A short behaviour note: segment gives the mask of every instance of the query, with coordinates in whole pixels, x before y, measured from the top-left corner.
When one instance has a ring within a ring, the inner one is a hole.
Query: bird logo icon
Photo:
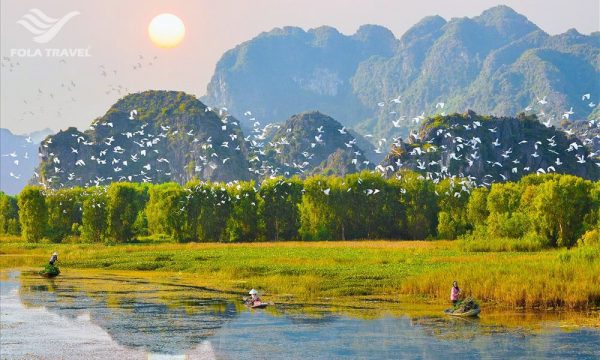
[[[33,40],[38,43],[43,44],[50,42],[72,18],[80,14],[78,11],[72,11],[63,16],[62,18],[58,19],[50,17],[39,9],[33,8],[20,18],[17,22],[34,35]]]

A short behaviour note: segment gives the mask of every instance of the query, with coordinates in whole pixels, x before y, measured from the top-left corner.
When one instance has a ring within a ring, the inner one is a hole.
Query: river
[[[40,358],[49,359],[393,359],[496,359],[519,358],[531,359],[600,358],[600,328],[580,326],[564,328],[560,321],[529,316],[525,320],[535,326],[525,326],[519,321],[503,321],[497,316],[490,320],[483,311],[480,319],[451,319],[441,316],[409,316],[397,311],[374,311],[372,306],[363,309],[359,306],[346,308],[324,304],[303,305],[291,303],[281,303],[263,310],[249,310],[236,301],[237,295],[178,283],[172,279],[153,280],[130,278],[108,274],[84,274],[62,275],[55,279],[46,279],[32,273],[12,271],[2,276],[0,304],[1,316],[0,354],[2,359]]]

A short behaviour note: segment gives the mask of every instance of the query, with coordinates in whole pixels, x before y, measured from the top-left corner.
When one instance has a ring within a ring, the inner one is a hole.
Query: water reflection
[[[14,273],[11,278],[2,281],[2,358],[36,357],[51,358],[150,358],[154,359],[199,358],[255,359],[272,358],[284,359],[341,358],[406,358],[410,359],[437,358],[489,359],[520,358],[598,358],[600,354],[600,330],[589,328],[566,332],[551,324],[544,325],[543,331],[534,331],[517,326],[511,327],[488,321],[390,315],[367,319],[347,316],[324,304],[307,307],[283,304],[265,311],[251,311],[239,305],[235,295],[182,284],[166,279],[162,282],[118,277],[64,276],[51,280],[31,275]]]
[[[75,319],[85,314],[91,322],[105,330],[115,342],[127,347],[144,351],[171,354],[178,354],[193,348],[204,340],[214,335],[216,330],[239,315],[235,304],[218,297],[208,297],[200,291],[196,292],[177,286],[154,286],[145,282],[127,279],[106,279],[71,277],[68,284],[63,279],[47,280],[24,275],[21,279],[20,301],[30,307],[44,307],[49,311],[67,319]],[[99,281],[104,282],[103,287],[95,286]],[[48,281],[48,284],[38,284],[37,281]],[[132,285],[141,287],[138,292]],[[86,291],[82,290],[80,286],[86,286]],[[181,295],[172,298],[177,292]]]

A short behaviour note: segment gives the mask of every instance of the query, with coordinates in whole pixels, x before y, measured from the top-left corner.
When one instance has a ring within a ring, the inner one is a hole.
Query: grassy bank
[[[4,239],[0,244],[0,264],[2,268],[42,266],[53,251],[59,251],[60,265],[63,271],[76,268],[147,271],[190,274],[203,284],[227,290],[242,291],[254,287],[279,296],[291,295],[298,299],[321,297],[360,297],[401,298],[406,301],[443,303],[447,301],[452,280],[458,280],[466,296],[473,296],[488,305],[516,308],[539,308],[592,309],[600,307],[600,248],[586,248],[567,250],[547,250],[535,252],[468,252],[457,242],[444,241],[428,242],[420,241],[300,242],[236,244],[194,244],[148,243],[108,246],[97,244],[31,244],[16,242],[16,239]]]

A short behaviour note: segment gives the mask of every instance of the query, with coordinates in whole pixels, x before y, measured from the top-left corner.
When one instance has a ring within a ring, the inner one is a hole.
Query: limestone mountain
[[[370,25],[361,27],[354,35],[346,36],[327,26],[307,31],[289,27],[264,33],[228,51],[218,63],[204,99],[208,104],[227,107],[237,118],[249,109],[258,120],[266,123],[279,122],[291,115],[309,109],[318,109],[364,134],[373,133],[377,137],[405,136],[425,117],[440,113],[462,112],[468,109],[498,116],[513,116],[525,110],[538,115],[539,120],[557,125],[564,116],[574,119],[586,119],[597,107],[600,97],[600,32],[584,35],[572,30],[552,37],[523,16],[506,6],[496,6],[472,18],[454,18],[448,21],[438,16],[426,17],[397,39],[384,27]]]
[[[360,65],[353,81],[354,86],[364,104],[372,103],[374,99],[387,99],[399,97],[403,101],[392,107],[393,111],[407,118],[401,122],[401,128],[413,128],[412,119],[422,113],[431,114],[472,109],[481,113],[503,116],[513,116],[526,109],[531,113],[536,113],[542,121],[558,125],[565,112],[571,112],[571,118],[586,119],[600,95],[600,62],[600,32],[586,37],[574,30],[555,36],[548,35],[523,16],[504,6],[499,6],[485,11],[478,17],[453,19],[447,22],[437,21],[431,26],[432,20],[426,22],[430,31],[419,41],[417,36],[401,37],[399,51],[390,59],[372,59]],[[360,127],[381,133],[398,132],[391,122],[399,117],[389,115],[390,106],[379,109],[372,107],[377,114]],[[582,95],[589,93],[594,99],[582,101]],[[417,50],[421,44],[425,49]]]
[[[600,152],[593,153],[577,138],[553,127],[547,127],[539,122],[533,114],[529,116],[522,114],[517,118],[482,116],[470,111],[464,114],[438,115],[424,121],[417,133],[411,135],[407,141],[398,140],[382,164],[386,171],[393,172],[404,169],[416,171],[431,179],[439,179],[447,177],[468,177],[478,184],[488,185],[493,182],[516,181],[526,174],[555,172],[576,175],[584,178],[596,180],[600,179]]]
[[[147,91],[125,96],[110,108],[105,115],[94,120],[88,130],[82,132],[73,127],[45,139],[40,146],[41,162],[39,171],[42,183],[52,187],[104,184],[115,181],[148,181],[153,182],[174,181],[184,183],[193,178],[216,181],[245,180],[250,179],[246,157],[246,148],[238,122],[231,117],[221,117],[195,98],[182,92],[168,91]]]
[[[592,120],[588,121],[563,121],[560,126],[568,133],[576,136],[583,144],[589,148],[591,152],[596,152],[600,155],[600,121],[596,120]]]
[[[357,101],[349,79],[355,74],[359,63],[373,56],[389,57],[393,55],[398,43],[391,31],[380,26],[364,25],[354,35],[348,36],[342,34],[333,28],[324,26],[306,31],[296,27],[277,28],[259,35],[226,52],[219,61],[203,101],[214,106],[226,106],[234,116],[239,117],[249,109],[257,120],[269,122],[281,122],[293,115],[311,109],[317,109],[337,119],[346,119],[350,123],[357,119],[369,115],[370,111]]]
[[[358,143],[358,139],[337,121],[332,118],[317,111],[299,113],[291,117],[274,132],[268,139],[264,149],[265,157],[265,164],[273,174],[282,174],[287,176],[296,175],[307,175],[317,173],[342,175],[366,169],[373,168],[373,164],[368,160]]]
[[[156,183],[174,181],[183,184],[192,179],[224,181],[259,179],[276,175],[307,175],[317,173],[344,174],[374,167],[358,144],[368,142],[353,135],[336,120],[319,112],[308,112],[293,116],[283,124],[259,127],[258,122],[248,136],[244,135],[237,120],[221,109],[214,111],[195,98],[182,92],[168,91],[148,91],[125,96],[110,108],[105,115],[94,120],[88,130],[80,131],[75,128],[69,128],[43,140],[40,147],[41,160],[38,178],[31,179],[33,184],[39,182],[51,188],[100,185],[118,181],[151,182]]]

